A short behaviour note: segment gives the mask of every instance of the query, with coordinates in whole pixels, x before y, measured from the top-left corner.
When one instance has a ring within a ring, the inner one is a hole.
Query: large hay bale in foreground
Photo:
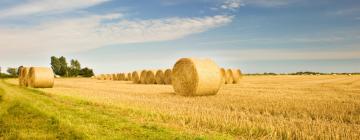
[[[146,74],[145,83],[148,84],[156,84],[156,81],[155,76],[157,71],[155,70],[148,70]]]
[[[233,83],[234,84],[238,84],[239,83],[241,78],[242,78],[242,74],[240,70],[241,69],[233,69],[229,70],[231,76],[233,80],[232,84]]]
[[[29,85],[34,88],[52,88],[54,84],[54,74],[52,69],[51,68],[41,67],[31,67],[29,71],[28,78]]]
[[[216,95],[219,90],[222,84],[222,80],[221,76],[220,69],[216,63],[211,60],[207,59],[184,58],[182,58],[176,62],[173,68],[172,77],[172,84],[174,89],[177,94],[188,96],[211,95]]]
[[[18,78],[19,86],[23,86],[23,81],[24,75],[23,77],[22,72],[24,68],[25,67],[19,67],[18,71],[19,73]]]
[[[172,84],[172,70],[171,69],[167,69],[166,71],[165,69],[164,76],[164,82],[167,86],[168,85]]]
[[[140,74],[140,83],[142,84],[146,84],[146,80],[147,70],[142,70]]]
[[[132,79],[133,83],[137,84],[140,83],[140,79],[141,71],[133,71],[132,74]]]
[[[155,80],[157,84],[165,84],[164,80],[165,78],[165,70],[157,70],[155,76]]]

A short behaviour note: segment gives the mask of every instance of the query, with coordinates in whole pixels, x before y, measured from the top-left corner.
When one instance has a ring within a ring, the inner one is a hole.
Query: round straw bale
[[[23,67],[21,72],[22,78],[22,85],[27,87],[28,86],[29,86],[28,80],[29,78],[29,72],[30,68],[28,67]]]
[[[241,69],[232,69],[229,71],[231,76],[232,76],[233,82],[231,83],[238,84],[239,83],[241,78],[242,78],[242,74],[240,70]]]
[[[19,86],[23,86],[23,76],[22,75],[23,67],[19,67],[18,71],[19,73],[18,78]]]
[[[227,69],[225,72],[225,83],[228,84],[233,84],[234,78],[233,80],[232,71],[231,69]]]
[[[127,75],[128,81],[132,81],[132,73],[128,72],[130,73],[127,73]]]
[[[54,84],[54,74],[52,69],[51,68],[41,67],[31,67],[29,71],[28,78],[29,85],[34,88],[52,88]]]
[[[146,82],[147,70],[142,70],[140,74],[140,83],[142,84],[146,84]]]
[[[225,84],[226,84],[226,70],[223,68],[220,69],[220,70],[222,78],[222,83]]]
[[[112,74],[112,80],[118,80],[117,75],[116,74]]]
[[[182,58],[176,62],[173,68],[172,77],[172,84],[174,89],[177,94],[188,96],[211,95],[216,95],[219,90],[222,84],[222,80],[221,76],[220,69],[216,63],[209,59]]]
[[[148,70],[146,74],[146,76],[145,83],[148,84],[156,84],[156,80],[155,77],[156,74],[156,70]]]
[[[164,83],[168,85],[172,84],[172,70],[171,69],[167,69],[166,71],[165,69],[164,76]]]
[[[157,70],[155,75],[155,79],[157,84],[165,84],[164,80],[165,78],[165,72],[164,74],[165,70]]]
[[[132,77],[131,75],[133,83],[137,84],[140,83],[140,75],[141,71],[133,71],[132,73]]]
[[[125,81],[129,80],[128,79],[127,74],[126,73],[122,73],[124,80]]]
[[[106,80],[112,80],[112,75],[110,74],[106,74]]]

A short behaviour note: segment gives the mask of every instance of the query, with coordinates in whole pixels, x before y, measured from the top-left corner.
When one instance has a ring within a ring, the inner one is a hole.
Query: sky
[[[171,68],[178,59],[184,57],[209,58],[215,61],[220,67],[231,68],[239,68],[245,73],[252,73],[273,72],[282,73],[302,71],[335,72],[360,72],[360,0],[354,0],[202,0],[68,0],[0,0],[0,65],[4,71],[7,67],[30,66],[50,66],[50,56],[65,56],[68,60],[73,59],[79,60],[83,66],[93,68],[96,74],[107,73],[129,72],[134,70]]]

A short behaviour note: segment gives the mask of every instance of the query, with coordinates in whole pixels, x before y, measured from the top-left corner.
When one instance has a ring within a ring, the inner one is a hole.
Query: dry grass
[[[360,76],[245,76],[238,85],[225,85],[216,96],[194,97],[184,97],[179,95],[175,95],[171,86],[167,85],[143,85],[131,84],[131,82],[117,81],[102,81],[87,79],[56,79],[55,87],[51,89],[40,89],[54,95],[69,96],[88,100],[100,105],[141,109],[148,112],[153,112],[154,115],[149,116],[145,116],[137,121],[150,121],[158,123],[165,124],[170,127],[195,131],[201,133],[208,133],[217,132],[229,134],[235,137],[249,139],[257,138],[276,139],[283,138],[292,139],[296,138],[301,139],[356,139],[360,137]],[[17,83],[14,79],[13,83]]]

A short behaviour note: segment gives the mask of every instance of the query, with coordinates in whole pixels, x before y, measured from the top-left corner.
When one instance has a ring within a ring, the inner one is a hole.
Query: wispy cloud
[[[0,48],[0,56],[3,52],[16,51],[29,51],[33,52],[38,51],[43,52],[50,51],[61,52],[76,51],[96,48],[108,45],[118,44],[160,41],[172,40],[184,37],[189,35],[206,31],[210,29],[231,23],[233,16],[223,16],[221,15],[208,17],[190,18],[169,18],[145,20],[132,20],[122,19],[120,14],[114,14],[95,16],[96,15],[73,19],[67,19],[59,21],[54,21],[43,23],[37,26],[32,27],[0,28],[0,38],[4,41],[0,41],[0,46],[5,46]],[[107,23],[102,22],[105,20],[113,20]]]
[[[224,2],[221,6],[222,9],[226,9],[233,10],[240,8],[241,6],[245,6],[245,2],[244,4],[242,0],[228,0]]]
[[[1,10],[0,11],[0,18],[9,17],[25,16],[37,14],[59,13],[73,10],[85,8],[100,4],[110,0],[74,0],[70,1],[62,0],[31,0],[23,4],[18,5]]]

